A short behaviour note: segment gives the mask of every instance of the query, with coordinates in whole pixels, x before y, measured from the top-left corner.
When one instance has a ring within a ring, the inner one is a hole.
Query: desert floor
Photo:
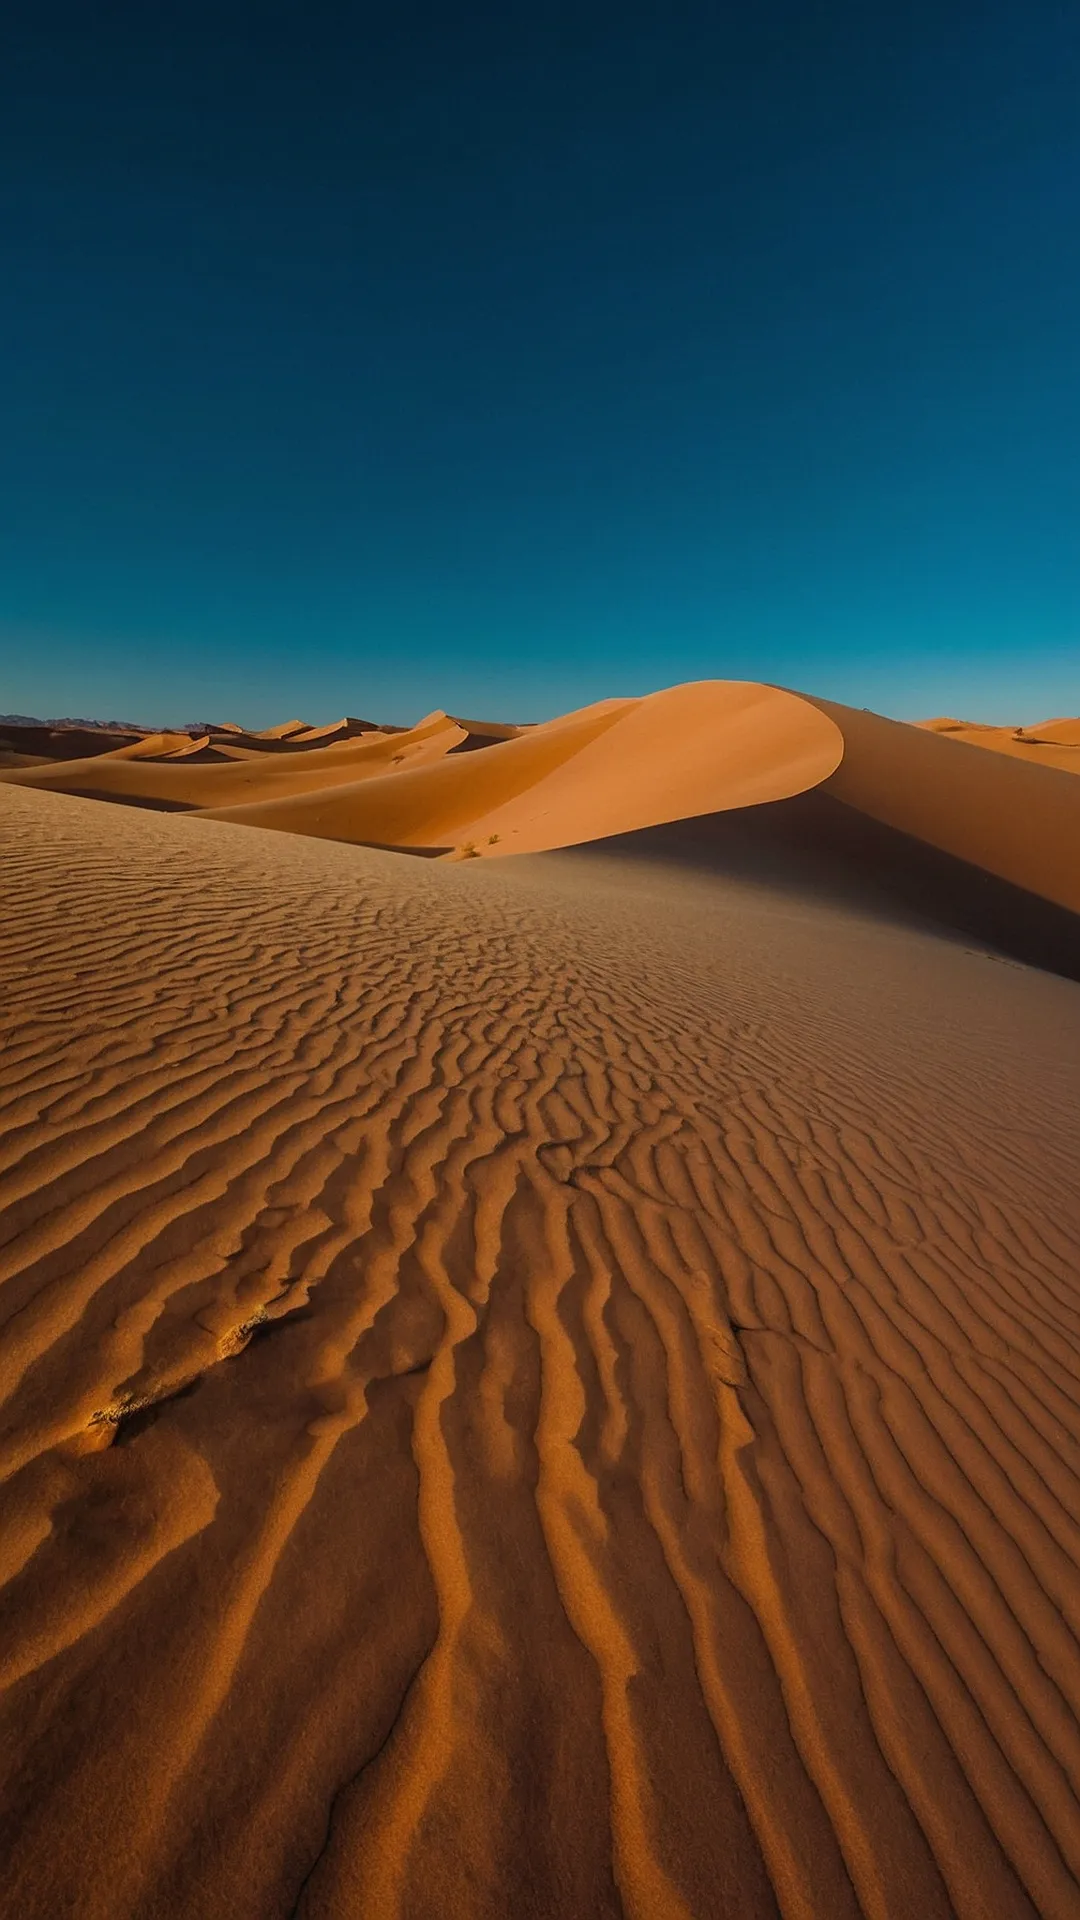
[[[813,802],[785,801],[794,830],[660,828],[570,852],[448,863],[35,789],[0,785],[0,1126],[0,1654],[4,1920],[715,1920],[913,1920],[1074,1920],[1080,1909],[1080,992],[1070,915],[1008,935],[1009,892],[964,891],[882,826],[869,867],[817,839]]]

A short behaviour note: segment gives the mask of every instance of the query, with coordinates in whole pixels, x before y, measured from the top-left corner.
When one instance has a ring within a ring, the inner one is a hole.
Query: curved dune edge
[[[949,736],[807,695],[807,699],[835,724],[844,738],[843,760],[824,783],[824,791],[876,819],[1075,912],[1080,913],[1080,781],[1057,769],[975,749]]]
[[[633,699],[606,701],[528,730],[484,750],[331,793],[317,790],[295,798],[206,810],[203,817],[334,839],[403,847],[452,848],[459,854],[498,856],[573,845],[674,820],[786,798],[819,784],[836,768],[844,747],[838,727],[800,696],[752,682],[704,681]]]
[[[1076,1019],[1076,987],[845,905],[660,867],[596,856],[457,867],[0,788],[0,1003],[13,1026],[0,1059],[0,1799],[6,1842],[0,1906],[6,1920],[450,1920],[1075,1920],[1080,1859],[1080,1206],[1080,1104],[1061,1036]]]

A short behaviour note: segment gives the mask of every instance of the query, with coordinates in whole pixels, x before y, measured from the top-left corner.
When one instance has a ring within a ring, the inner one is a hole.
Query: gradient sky
[[[1080,710],[1080,16],[1075,1],[771,0],[469,5],[178,4],[51,7],[45,0],[0,59],[0,710],[152,720],[413,717],[432,707],[529,720],[601,697],[707,676],[767,679],[908,717],[945,712],[1007,721]]]

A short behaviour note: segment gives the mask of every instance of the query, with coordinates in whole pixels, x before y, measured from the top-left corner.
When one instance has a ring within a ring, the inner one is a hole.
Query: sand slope
[[[812,703],[833,720],[844,738],[843,762],[824,784],[825,790],[852,807],[1075,912],[1080,912],[1080,784],[1061,770],[980,751],[952,737],[816,698]]]
[[[784,797],[821,781],[836,765],[843,747],[835,725],[800,697],[747,682],[703,682],[640,698],[606,701],[527,729],[453,720],[436,711],[407,732],[375,734],[271,757],[250,749],[212,744],[213,761],[127,764],[128,753],[3,775],[24,784],[81,795],[191,808],[240,824],[372,844],[464,851],[487,855],[567,845],[665,820]]]
[[[368,731],[352,719],[307,731],[294,722],[245,739],[157,735],[94,758],[39,765],[12,760],[0,772],[6,782],[137,804],[194,811],[230,823],[385,847],[422,850],[446,858],[497,857],[583,843],[664,822],[768,803],[820,786],[853,808],[1074,912],[1080,910],[1080,784],[1066,775],[1080,749],[1078,723],[1057,719],[1027,732],[972,728],[944,718],[913,727],[823,700],[753,683],[706,681],[642,697],[609,700],[528,728],[450,718],[437,710],[408,730]],[[1001,752],[972,752],[970,741],[1001,731],[1011,743]]]
[[[100,767],[118,762],[125,763],[172,755],[190,749],[191,735],[173,731],[160,731],[143,736],[138,740],[115,748],[95,757],[95,766]],[[78,765],[78,762],[67,762],[68,766]]]
[[[1076,986],[809,890],[592,852],[457,866],[1,787],[0,1283],[2,1420],[0,1798],[4,1920],[317,1920],[541,1917],[1072,1920],[1080,1903],[1080,1126]]]
[[[1051,720],[1028,727],[997,726],[965,722],[945,716],[917,723],[920,727],[961,743],[992,750],[1034,764],[1054,767],[1063,771],[1080,773],[1080,720],[1067,718]]]
[[[313,790],[299,798],[214,810],[214,818],[294,832],[387,845],[439,847],[496,856],[570,845],[660,822],[783,798],[817,784],[835,769],[843,748],[840,732],[804,699],[753,683],[710,681],[681,686],[641,698],[604,702],[530,729],[486,749],[352,790],[343,785],[331,794]]]
[[[176,764],[172,759],[156,763],[141,758],[133,765],[128,750],[83,761],[72,761],[3,776],[22,784],[93,797],[142,800],[158,805],[200,808],[225,798],[263,802],[268,796],[293,795],[314,788],[333,788],[337,783],[353,786],[400,766],[412,766],[440,758],[464,737],[463,730],[441,713],[427,716],[409,731],[365,736],[294,754],[261,754],[257,750],[228,745],[216,750],[226,756],[225,764]]]

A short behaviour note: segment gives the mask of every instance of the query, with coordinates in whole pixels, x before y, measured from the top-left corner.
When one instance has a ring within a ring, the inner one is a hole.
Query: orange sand
[[[304,734],[310,729],[307,723],[299,719],[292,719],[283,723],[261,730],[257,737],[263,739],[272,741],[285,739]]]
[[[1080,784],[1057,768],[975,751],[950,737],[821,700],[814,703],[837,724],[844,737],[844,757],[824,788],[846,804],[1077,913],[1080,909]]]
[[[231,764],[84,761],[107,780],[269,777],[346,766],[341,788],[264,806],[362,805],[373,788],[426,791],[393,819],[500,825],[520,845],[694,807],[749,808],[565,853],[458,864],[43,791],[71,766],[27,770],[0,787],[0,1321],[0,1912],[6,1920],[718,1920],[1075,1920],[1080,1886],[1080,985],[1002,957],[890,895],[886,865],[829,885],[806,831],[747,871],[710,853],[714,827],[858,808],[1000,871],[1021,861],[1008,806],[1023,805],[1030,842],[1072,835],[1068,777],[795,695],[696,689],[597,708],[486,748],[356,780],[385,741]],[[437,716],[389,745],[440,753],[459,728]],[[1062,864],[1037,853],[1023,871],[1058,891]]]
[[[1061,718],[1042,722],[1030,727],[1015,727],[983,725],[941,717],[917,723],[920,727],[959,742],[1007,754],[1034,764],[1052,766],[1064,771],[1080,773],[1080,718]]]
[[[161,734],[92,759],[35,764],[9,758],[0,779],[80,795],[190,810],[233,823],[378,846],[432,851],[446,858],[495,857],[577,844],[664,822],[770,802],[819,786],[856,809],[1072,911],[1080,911],[1080,788],[1052,759],[1073,766],[1075,721],[1051,721],[1027,732],[1040,745],[1010,747],[1007,754],[973,753],[950,719],[913,727],[832,703],[753,683],[709,681],[638,698],[612,699],[527,729],[451,718],[437,711],[406,731],[357,731],[321,742],[358,722],[311,730],[286,752],[278,750],[298,723],[287,722],[244,745]]]
[[[464,737],[463,730],[437,712],[406,732],[370,735],[294,754],[268,754],[232,745],[217,749],[233,764],[189,765],[141,760],[135,765],[117,753],[80,761],[67,761],[3,777],[19,783],[92,797],[146,800],[152,803],[198,808],[226,798],[234,801],[255,800],[347,784],[352,786],[399,766],[414,766],[429,758],[440,758]]]
[[[640,698],[605,702],[527,730],[478,752],[349,788],[214,810],[214,818],[326,837],[500,855],[564,846],[664,821],[785,797],[816,784],[835,768],[842,752],[841,734],[810,705],[794,695],[749,683],[703,682]]]

